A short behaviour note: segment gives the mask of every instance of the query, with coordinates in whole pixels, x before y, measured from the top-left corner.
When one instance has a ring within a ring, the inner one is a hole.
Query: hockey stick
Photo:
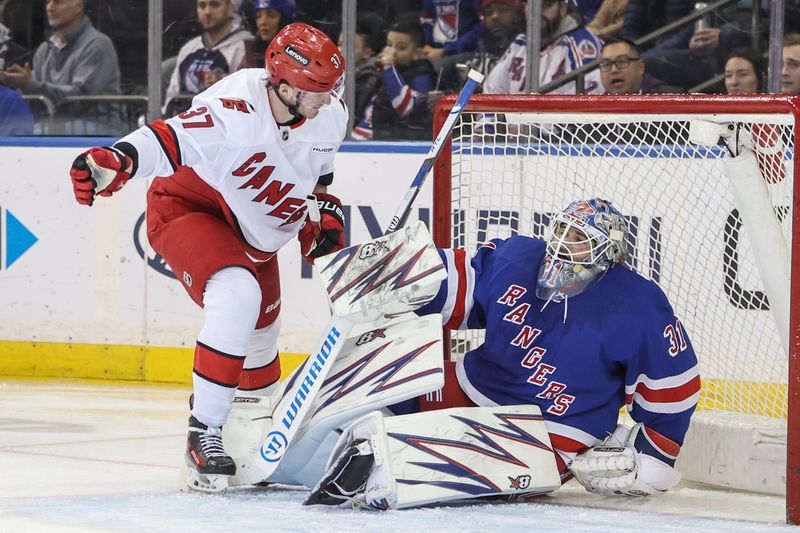
[[[391,221],[384,235],[394,232],[404,224],[410,212],[410,208],[426,179],[447,139],[450,135],[458,118],[476,89],[484,79],[484,75],[472,68],[469,73],[468,78],[446,120],[433,142],[427,155]]]
[[[267,479],[278,467],[288,448],[294,440],[300,426],[336,358],[340,352],[354,324],[358,321],[354,315],[338,312],[334,303],[334,312],[319,341],[304,364],[292,377],[279,401],[272,412],[273,425],[258,452],[240,463],[237,476],[239,484],[253,484]],[[410,212],[411,206],[458,118],[484,76],[472,69],[448,117],[429,150],[428,154],[385,233],[383,240],[403,226]]]

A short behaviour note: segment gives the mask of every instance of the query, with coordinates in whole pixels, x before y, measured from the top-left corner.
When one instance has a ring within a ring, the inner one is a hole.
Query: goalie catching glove
[[[340,250],[344,247],[344,217],[341,201],[335,196],[325,193],[317,193],[316,198],[316,203],[319,213],[319,220],[314,220],[312,216],[307,217],[298,234],[302,253],[312,265],[315,258]]]
[[[633,445],[640,431],[644,431],[644,426],[640,423],[632,428],[621,425],[602,443],[577,456],[569,467],[575,478],[587,491],[603,495],[649,496],[663,493],[680,481],[681,474],[665,463],[654,457],[637,451]]]
[[[131,177],[135,171],[135,165],[133,159],[123,151],[115,147],[95,147],[86,151],[75,159],[70,170],[70,174],[73,184],[74,195],[78,203],[91,206],[96,195],[107,197],[120,190]]]

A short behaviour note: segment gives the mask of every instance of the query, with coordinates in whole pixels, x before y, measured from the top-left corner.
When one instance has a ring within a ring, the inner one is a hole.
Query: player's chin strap
[[[273,91],[276,96],[283,105],[286,106],[291,115],[295,118],[300,117],[301,115],[298,109],[297,104],[291,104],[286,101],[281,95],[278,90],[278,86],[273,83],[270,83],[269,86]]]

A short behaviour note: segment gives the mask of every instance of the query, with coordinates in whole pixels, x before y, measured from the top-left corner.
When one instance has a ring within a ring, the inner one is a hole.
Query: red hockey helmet
[[[271,81],[275,84],[285,81],[294,87],[310,93],[321,93],[338,92],[343,82],[344,60],[338,46],[322,31],[304,23],[292,23],[280,30],[270,43],[265,52],[265,62]]]

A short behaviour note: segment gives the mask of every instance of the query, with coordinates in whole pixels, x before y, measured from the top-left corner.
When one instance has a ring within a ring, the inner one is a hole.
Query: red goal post
[[[800,234],[800,213],[793,211],[798,204],[798,128],[800,97],[785,95],[642,95],[618,96],[532,95],[476,95],[471,99],[434,167],[433,236],[438,247],[464,247],[470,254],[487,239],[520,233],[541,236],[551,215],[575,199],[597,195],[609,199],[628,217],[631,228],[630,266],[661,285],[687,329],[697,352],[704,384],[698,413],[730,415],[771,434],[786,431],[786,473],[774,473],[787,497],[787,522],[800,524],[800,282],[790,283],[791,274],[800,270],[800,243],[791,237]],[[707,124],[735,125],[742,141],[755,155],[749,168],[732,171],[724,148],[689,141],[691,127]],[[456,357],[481,337],[458,332],[451,337],[451,357]],[[433,118],[437,132],[456,98],[449,96],[441,99]],[[737,172],[745,178],[758,174],[748,190],[735,183]],[[740,486],[726,479],[710,479],[713,484]],[[753,490],[752,481],[742,481],[741,487]],[[759,204],[753,191],[764,195]]]

